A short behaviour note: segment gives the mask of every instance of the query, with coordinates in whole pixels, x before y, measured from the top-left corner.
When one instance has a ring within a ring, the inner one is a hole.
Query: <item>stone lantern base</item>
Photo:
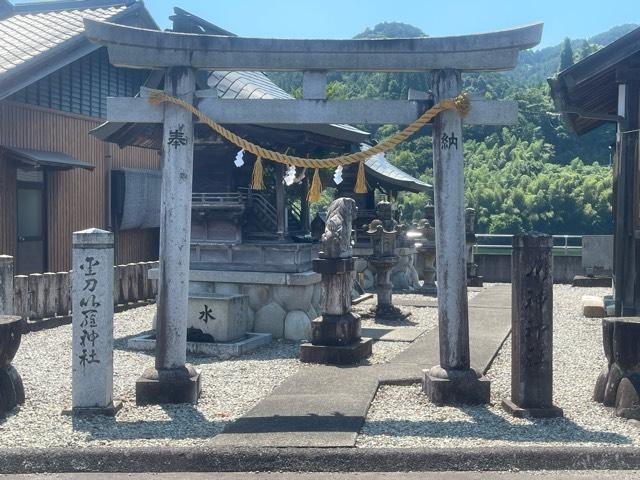
[[[341,315],[324,315],[312,321],[312,342],[301,344],[300,353],[300,361],[308,363],[337,364],[354,364],[372,354],[372,339],[361,339],[360,317],[352,312]]]
[[[490,402],[490,383],[489,379],[471,368],[463,370],[446,370],[438,365],[428,370],[423,370],[424,374],[422,388],[431,402],[439,406],[446,405],[473,404],[486,404]]]

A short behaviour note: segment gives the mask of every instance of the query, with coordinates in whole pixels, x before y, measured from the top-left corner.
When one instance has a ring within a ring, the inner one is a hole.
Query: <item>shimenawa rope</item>
[[[453,98],[443,100],[429,109],[408,126],[390,137],[366,150],[324,159],[315,159],[305,158],[289,155],[266,149],[244,139],[217,123],[191,104],[181,99],[171,96],[160,90],[153,90],[149,93],[148,102],[154,104],[169,102],[182,107],[189,111],[213,130],[227,140],[242,149],[253,154],[257,157],[254,167],[252,178],[252,189],[264,189],[262,158],[290,166],[315,169],[309,200],[318,201],[321,188],[318,169],[349,165],[356,162],[360,162],[354,192],[367,193],[364,162],[369,158],[389,150],[410,137],[440,113],[447,110],[455,109],[463,117],[467,115],[470,109],[470,102],[467,94],[463,93]]]

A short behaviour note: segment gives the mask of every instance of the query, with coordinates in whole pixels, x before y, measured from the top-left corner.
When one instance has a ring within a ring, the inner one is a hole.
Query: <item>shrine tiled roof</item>
[[[252,71],[248,72],[236,72],[215,71],[210,73],[208,80],[208,84],[210,88],[216,88],[218,92],[219,98],[230,99],[291,99],[295,98],[275,84],[264,73]],[[335,124],[329,126],[357,134],[367,136],[368,133],[350,125],[344,124]],[[331,135],[328,131],[323,133]],[[334,129],[334,134],[337,133]]]
[[[368,159],[365,163],[366,171],[375,177],[384,182],[392,185],[399,190],[404,190],[411,191],[416,193],[430,190],[433,187],[427,183],[415,178],[392,164],[386,159],[384,154],[378,154]]]
[[[0,3],[0,86],[0,99],[9,95],[22,87],[95,50],[98,46],[88,42],[84,35],[83,19],[106,20],[117,22],[135,11],[143,12],[146,18],[152,22],[141,3],[133,0],[92,0],[58,1],[12,5],[5,0]]]

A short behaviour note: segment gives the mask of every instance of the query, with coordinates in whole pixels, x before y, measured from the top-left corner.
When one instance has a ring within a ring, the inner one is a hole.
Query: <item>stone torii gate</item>
[[[111,63],[120,67],[165,70],[165,92],[193,104],[216,122],[224,124],[410,124],[431,105],[425,95],[403,100],[354,100],[330,101],[326,99],[326,74],[331,71],[433,72],[434,102],[457,96],[462,89],[461,73],[510,70],[516,66],[519,51],[536,46],[541,39],[542,23],[498,32],[463,36],[373,40],[311,40],[261,39],[155,31],[85,20],[87,37],[107,47]],[[139,98],[109,98],[108,103],[108,121],[121,122],[163,123],[163,146],[157,339],[155,367],[147,370],[137,382],[137,403],[196,402],[200,388],[199,376],[186,362],[187,305],[189,276],[192,166],[194,140],[193,119],[189,112],[173,104],[151,105],[142,90]],[[433,125],[433,151],[438,289],[440,364],[425,372],[423,388],[434,404],[489,402],[489,382],[470,367],[468,313],[466,281],[462,118],[454,109],[438,114]],[[224,71],[303,71],[303,100],[253,100],[219,99],[215,90],[196,91],[195,73],[197,69]],[[470,114],[463,120],[468,124],[513,124],[518,120],[516,103],[472,99]]]

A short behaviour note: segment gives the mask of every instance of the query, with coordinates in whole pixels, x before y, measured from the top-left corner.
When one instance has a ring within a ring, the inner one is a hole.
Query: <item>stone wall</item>
[[[485,282],[498,282],[511,283],[511,254],[493,255],[475,255],[475,262],[478,266],[478,275],[482,276]],[[554,283],[571,283],[574,277],[583,273],[580,256],[553,256],[553,269]]]

